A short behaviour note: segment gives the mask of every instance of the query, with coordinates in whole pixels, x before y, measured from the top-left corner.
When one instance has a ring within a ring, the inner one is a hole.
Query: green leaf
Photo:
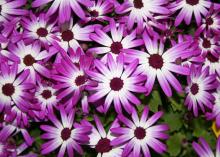
[[[167,123],[169,125],[170,129],[171,132],[176,131],[177,131],[181,128],[183,124],[182,119],[182,115],[179,113],[165,113],[165,116],[164,114],[163,118],[166,124]]]
[[[177,133],[172,136],[170,138],[167,142],[168,150],[168,154],[169,152],[170,156],[177,156],[181,151],[182,142],[185,137],[185,136],[180,133]]]
[[[152,97],[149,102],[149,109],[153,112],[157,112],[158,110],[158,106],[161,105],[162,105],[162,103],[159,91],[158,90],[154,90],[153,92],[152,90]]]
[[[183,108],[183,103],[181,103],[181,104],[177,102],[174,98],[169,98],[169,100],[171,103],[171,105],[174,111],[181,111]]]

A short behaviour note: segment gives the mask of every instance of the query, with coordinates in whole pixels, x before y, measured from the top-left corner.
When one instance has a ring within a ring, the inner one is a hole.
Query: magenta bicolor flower
[[[74,123],[74,114],[75,114],[73,110],[69,111],[68,115],[63,108],[59,108],[61,120],[60,122],[51,112],[48,116],[49,120],[54,124],[54,126],[46,125],[42,125],[39,127],[47,133],[42,134],[42,139],[46,139],[50,141],[43,144],[41,153],[44,155],[49,153],[60,147],[58,155],[60,157],[64,157],[66,150],[69,156],[74,156],[74,150],[81,155],[83,154],[83,151],[80,145],[89,141],[89,139],[88,135],[91,130],[91,127],[87,126],[80,125],[76,123]]]
[[[18,72],[21,72],[27,69],[31,70],[30,71],[29,80],[33,82],[36,82],[37,77],[38,73],[45,77],[49,78],[50,76],[50,71],[42,65],[42,60],[50,58],[56,51],[53,51],[55,50],[51,48],[49,51],[49,52],[45,50],[41,51],[41,46],[36,42],[32,44],[26,45],[25,44],[23,41],[21,41],[16,44],[13,44],[8,47],[9,51],[5,50],[2,50],[1,52],[4,56],[8,57],[8,59],[19,63],[18,66]]]
[[[200,157],[220,157],[220,137],[218,137],[216,147],[216,152],[214,156],[214,153],[207,142],[206,143],[205,139],[201,137],[200,139],[199,137],[199,140],[200,144],[195,142],[192,143],[194,149],[198,155]]]
[[[100,29],[95,29],[96,34],[92,34],[90,35],[91,39],[100,44],[104,46],[102,47],[97,47],[87,50],[96,54],[102,54],[111,53],[114,59],[117,57],[120,52],[122,52],[122,49],[130,49],[143,45],[143,40],[141,39],[136,39],[136,30],[133,31],[125,36],[124,37],[125,27],[123,24],[119,24],[119,25],[117,28],[115,21],[112,20],[110,23],[111,38],[102,30]],[[107,57],[106,54],[103,58],[103,61],[105,62],[107,61]]]
[[[203,68],[209,68],[209,73],[212,74],[217,74],[220,78],[220,55],[216,57],[209,53],[208,53],[205,58],[205,59],[204,63]]]
[[[10,112],[12,107],[15,105],[24,112],[27,112],[29,107],[31,106],[29,102],[29,101],[32,97],[32,95],[27,91],[34,88],[33,84],[27,83],[24,81],[27,80],[27,76],[30,74],[29,70],[26,70],[22,73],[18,75],[17,70],[18,72],[17,64],[15,64],[10,67],[8,65],[1,63],[0,67],[1,71],[0,80],[0,100],[1,98],[0,105],[0,111],[6,111],[6,113]]]
[[[132,29],[134,25],[134,23],[137,23],[138,27],[141,28],[143,27],[143,22],[145,21],[147,22],[149,18],[152,19],[154,18],[154,14],[164,15],[168,15],[170,12],[166,6],[165,5],[169,2],[166,0],[125,0],[123,4],[117,6],[116,9],[116,13],[120,14],[124,14],[129,12],[127,24],[129,29]]]
[[[24,15],[28,14],[28,11],[21,8],[22,7],[26,4],[27,0],[14,0],[10,1],[6,0],[1,0],[0,3],[1,8],[0,15],[0,21],[4,21],[4,23],[6,19],[12,19],[15,17],[13,16],[20,15]]]
[[[182,88],[181,85],[175,77],[171,72],[172,72],[183,75],[189,75],[189,68],[178,64],[176,62],[177,59],[181,58],[185,59],[190,57],[195,52],[192,52],[189,48],[190,44],[191,46],[191,41],[190,41],[179,43],[169,49],[165,51],[164,48],[164,44],[162,40],[161,39],[159,44],[157,38],[155,38],[151,39],[147,33],[145,32],[143,35],[143,37],[147,51],[148,52],[144,52],[137,50],[124,50],[125,53],[126,51],[126,61],[131,62],[135,59],[139,59],[139,64],[140,64],[135,72],[136,74],[141,73],[147,75],[148,78],[146,83],[145,86],[147,89],[147,96],[151,92],[156,78],[156,76],[159,83],[164,92],[167,96],[171,96],[172,95],[172,91],[170,85],[176,90],[179,92],[182,92]]]
[[[124,57],[122,54],[118,56],[116,61],[115,62],[111,54],[108,54],[107,57],[107,65],[106,65],[102,62],[99,60],[95,60],[94,63],[95,66],[98,71],[93,70],[95,71],[88,70],[87,73],[93,80],[97,81],[98,85],[95,87],[91,87],[91,90],[93,90],[96,92],[90,96],[89,99],[90,102],[95,102],[99,100],[100,99],[105,98],[105,100],[102,113],[103,112],[107,112],[113,101],[115,109],[118,113],[122,113],[122,109],[121,106],[123,106],[125,110],[130,114],[133,108],[132,104],[138,105],[141,103],[137,97],[133,94],[133,92],[138,93],[142,93],[146,92],[146,88],[142,86],[143,81],[145,81],[146,77],[142,75],[133,75],[134,70],[135,71],[138,64],[138,60],[135,60],[135,61],[124,68],[125,64],[124,63]]]
[[[68,108],[74,106],[79,100],[83,94],[84,89],[88,86],[92,84],[88,77],[85,73],[85,71],[89,69],[92,63],[93,59],[94,58],[85,55],[81,55],[78,63],[77,64],[71,60],[71,58],[66,55],[64,59],[61,60],[61,62],[55,65],[57,73],[58,74],[54,74],[52,78],[57,81],[57,85],[55,85],[55,89],[62,90],[58,95],[57,98],[61,100],[61,99],[65,98],[69,95],[70,96],[71,94],[71,97],[67,98],[70,100],[68,104],[71,105],[66,107]]]
[[[119,136],[112,141],[111,140],[111,145],[116,146],[122,145],[123,144],[125,145],[123,151],[122,156],[125,157],[129,155],[136,157],[138,157],[142,155],[149,157],[151,156],[150,153],[149,147],[153,149],[155,151],[160,154],[163,154],[166,150],[167,149],[165,144],[163,144],[160,140],[164,140],[168,139],[169,136],[164,132],[168,130],[168,125],[164,124],[154,125],[161,116],[162,116],[163,112],[160,111],[155,113],[153,116],[149,117],[149,108],[145,107],[141,116],[141,118],[138,117],[138,114],[134,109],[131,115],[132,121],[124,116],[120,114],[118,117],[119,121],[120,121],[124,124],[124,128],[123,126],[116,128],[112,128],[111,130],[113,134],[117,135]]]
[[[91,6],[92,6],[92,2],[89,0],[64,0],[66,1],[60,0],[36,0],[32,3],[32,7],[38,7],[53,1],[53,3],[52,4],[47,12],[47,16],[51,16],[52,15],[58,10],[59,10],[58,17],[60,23],[69,22],[72,16],[72,12],[71,14],[72,10],[76,15],[82,19],[86,18],[85,17],[85,13],[80,5],[81,4],[88,7]]]
[[[25,41],[25,43],[30,43],[36,40],[40,41],[45,48],[46,46],[47,50],[51,44],[51,43],[56,37],[58,31],[59,31],[57,27],[55,26],[56,22],[56,21],[52,23],[49,23],[49,18],[46,18],[45,14],[41,14],[38,16],[34,15],[31,11],[29,18],[23,18],[22,21],[22,25],[24,29],[23,33],[22,34],[23,38]]]
[[[90,36],[90,32],[91,34],[94,30],[94,26],[90,25],[83,27],[81,27],[78,23],[74,25],[73,24],[73,20],[71,20],[67,29],[63,30],[62,29],[60,33],[58,33],[58,36],[60,40],[58,43],[66,52],[69,48],[72,48],[76,51],[79,46],[80,48],[79,41],[91,41]],[[57,44],[57,42],[53,43],[56,44]]]
[[[109,129],[109,131],[107,134],[101,122],[97,116],[95,114],[94,118],[96,126],[95,128],[91,123],[90,123],[86,121],[82,120],[83,125],[87,125],[92,127],[91,133],[89,135],[90,140],[88,145],[92,148],[94,148],[97,153],[97,157],[117,157],[121,156],[122,152],[122,147],[114,147],[110,145],[110,143],[113,139],[117,138],[116,137],[112,135],[111,129],[120,126],[117,119],[113,122]]]
[[[194,115],[197,116],[198,116],[198,110],[201,109],[203,113],[204,111],[205,113],[205,107],[212,109],[213,105],[214,97],[211,92],[211,91],[216,89],[216,86],[218,86],[218,84],[216,81],[216,75],[210,75],[209,72],[209,68],[202,69],[201,67],[195,68],[197,67],[191,66],[190,73],[191,74],[187,77],[187,81],[188,85],[185,90],[187,95],[185,102],[185,104],[188,108],[188,110],[193,110]]]
[[[216,92],[214,93],[213,94],[214,98],[215,97],[214,105],[211,113],[207,113],[206,115],[209,120],[214,119],[215,119],[216,124],[217,128],[220,128],[220,85],[219,83],[219,87],[218,87]]]
[[[88,14],[84,20],[84,21],[88,22],[97,20],[102,22],[102,21],[106,20],[110,20],[111,18],[106,15],[107,14],[112,12],[113,10],[113,5],[110,1],[102,0],[97,0],[97,2],[93,1],[93,5],[90,7],[88,7],[88,11],[87,15]]]

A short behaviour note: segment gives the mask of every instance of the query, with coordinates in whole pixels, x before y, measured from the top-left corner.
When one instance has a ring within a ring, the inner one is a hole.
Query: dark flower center
[[[212,18],[210,17],[206,19],[206,24],[208,25],[212,25],[214,22]]]
[[[133,3],[135,8],[140,9],[143,7],[144,7],[144,5],[142,1],[143,0],[134,0]]]
[[[101,138],[95,147],[95,150],[100,153],[105,153],[110,151],[111,149],[112,151],[112,146],[110,144],[110,140],[106,138],[102,138],[102,140]]]
[[[43,92],[41,94],[44,99],[49,99],[52,95],[51,91],[49,90],[43,90]]]
[[[78,86],[85,84],[86,80],[87,81],[85,76],[83,75],[79,75],[81,76],[77,76],[75,80],[75,84]]]
[[[115,91],[119,91],[121,88],[122,90],[122,88],[124,84],[123,80],[119,78],[116,77],[114,78],[110,81],[110,88]]]
[[[214,56],[210,53],[209,52],[206,56],[209,61],[213,63],[218,62],[220,60]]]
[[[95,10],[91,10],[93,11],[90,11],[90,15],[93,17],[98,17],[99,16],[99,12]]]
[[[144,128],[140,127],[137,127],[134,132],[135,137],[138,139],[144,139],[145,135],[146,137],[146,132]]]
[[[161,55],[157,54],[154,54],[150,56],[149,59],[149,65],[154,68],[157,69],[161,69],[163,66],[163,59]]]
[[[2,6],[0,4],[0,14],[2,10]]]
[[[72,131],[68,128],[64,128],[61,132],[61,137],[64,141],[70,138],[71,132]]]
[[[121,42],[114,42],[112,43],[110,48],[111,48],[112,53],[117,54],[119,54],[121,49],[124,47],[122,46]]]
[[[26,55],[23,59],[23,63],[27,66],[31,66],[37,61],[31,56],[33,55],[28,54],[30,55]]]
[[[67,30],[61,33],[63,34],[61,35],[63,40],[65,41],[69,41],[68,42],[72,40],[74,37],[74,35],[72,31],[71,30]]]
[[[211,46],[210,39],[209,41],[206,37],[205,39],[204,37],[203,42],[202,44],[204,48],[210,48]]]
[[[197,5],[199,2],[199,0],[186,0],[186,3],[193,6],[193,5]]]
[[[42,37],[46,37],[48,33],[47,29],[41,27],[41,29],[40,27],[37,31],[38,36]]]
[[[197,83],[194,83],[192,84],[190,89],[192,94],[195,95],[198,93],[199,89],[199,87]]]
[[[2,93],[7,96],[12,96],[15,91],[15,89],[13,85],[14,84],[8,83],[2,86]]]

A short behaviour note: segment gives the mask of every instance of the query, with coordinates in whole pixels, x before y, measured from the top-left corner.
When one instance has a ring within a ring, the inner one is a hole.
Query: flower
[[[125,28],[123,24],[119,24],[119,25],[117,28],[115,21],[111,20],[110,25],[111,37],[108,36],[103,30],[99,29],[95,29],[96,34],[92,34],[90,35],[91,39],[100,44],[104,46],[102,47],[98,47],[92,48],[87,51],[92,52],[93,52],[96,54],[105,54],[109,53],[113,56],[114,60],[118,55],[118,54],[122,52],[122,49],[130,49],[143,45],[143,40],[141,39],[135,39],[136,37],[136,30],[133,31],[125,36],[123,35],[125,30]],[[105,62],[107,61],[107,56],[105,55],[102,60]]]
[[[192,144],[194,149],[199,156],[200,157],[215,157],[213,156],[219,157],[220,155],[220,138],[219,136],[217,141],[216,148],[216,155],[214,155],[214,154],[208,143],[206,142],[204,138],[200,137],[199,140],[199,141],[201,144],[194,142]]]
[[[36,40],[40,41],[45,48],[49,49],[49,44],[50,46],[52,42],[56,37],[56,35],[58,31],[58,27],[55,26],[56,22],[56,21],[52,23],[49,23],[50,18],[47,18],[45,14],[41,14],[38,16],[37,16],[31,12],[29,18],[23,18],[21,23],[23,28],[24,28],[23,37],[24,41],[29,43],[34,41]]]
[[[149,22],[148,21],[148,19],[154,19],[154,14],[165,15],[171,14],[170,13],[169,9],[165,6],[168,2],[167,0],[125,0],[123,4],[117,6],[115,10],[117,14],[124,14],[129,12],[127,24],[128,25],[128,29],[132,29],[134,25],[134,23],[137,23],[139,29],[143,27],[143,21]]]
[[[44,155],[49,153],[60,147],[60,149],[58,155],[59,157],[63,157],[65,155],[66,149],[69,156],[73,156],[74,154],[74,150],[81,155],[83,154],[83,151],[80,145],[80,144],[85,143],[89,141],[89,139],[88,135],[92,127],[80,125],[76,123],[74,123],[74,112],[73,110],[69,111],[68,115],[63,108],[59,108],[61,120],[60,122],[51,112],[48,116],[49,120],[54,124],[54,126],[46,125],[41,125],[40,128],[46,132],[40,138],[50,140],[42,145],[42,147],[41,154]]]
[[[30,71],[29,80],[36,83],[37,75],[39,73],[45,77],[48,78],[50,77],[50,71],[42,65],[42,60],[50,58],[56,51],[53,51],[55,50],[51,48],[49,51],[49,52],[45,50],[41,51],[41,46],[36,42],[32,44],[26,45],[25,45],[24,41],[21,41],[14,45],[15,44],[13,44],[8,47],[9,51],[5,50],[3,50],[1,51],[2,55],[7,57],[11,61],[19,63],[18,66],[18,72],[21,72],[27,69],[31,70]]]
[[[135,72],[137,74],[142,74],[147,75],[148,78],[146,83],[145,86],[147,88],[147,92],[146,95],[150,94],[152,90],[156,77],[159,82],[160,85],[164,92],[168,97],[172,96],[172,91],[170,85],[176,90],[179,92],[182,92],[182,88],[181,85],[171,72],[184,75],[189,75],[189,68],[175,63],[178,58],[183,58],[185,59],[190,57],[194,52],[189,49],[192,41],[188,41],[176,44],[176,45],[165,51],[164,48],[164,44],[162,40],[161,39],[159,44],[157,38],[155,38],[151,39],[146,32],[144,32],[143,37],[147,51],[148,52],[144,52],[137,50],[123,50],[126,54],[126,61],[129,62],[133,62],[134,59],[138,59],[140,64],[137,68]]]
[[[92,2],[89,0],[64,0],[66,1],[60,0],[40,0],[36,0],[32,2],[32,7],[38,7],[48,3],[52,1],[53,1],[52,5],[51,6],[47,12],[47,16],[51,16],[52,15],[58,10],[59,10],[58,19],[60,24],[61,23],[68,22],[71,18],[71,11],[73,11],[76,15],[82,19],[86,18],[85,17],[85,13],[80,5],[81,4],[88,7],[91,6],[92,6]]]
[[[95,66],[98,71],[93,70],[93,71],[89,70],[88,69],[86,73],[95,81],[97,81],[98,85],[94,87],[92,87],[89,89],[96,92],[90,96],[89,99],[90,102],[95,102],[104,97],[105,97],[104,107],[102,112],[107,112],[113,101],[116,112],[121,113],[122,111],[121,105],[123,106],[125,110],[129,113],[131,112],[133,107],[132,107],[131,103],[137,105],[141,104],[140,103],[139,99],[131,92],[142,93],[146,91],[146,89],[141,85],[146,79],[146,77],[141,75],[133,75],[134,70],[135,71],[138,64],[138,60],[136,60],[125,68],[124,67],[124,57],[122,54],[117,57],[117,61],[114,61],[114,60],[111,54],[107,54],[107,65],[104,64],[104,63],[97,59],[93,62]]]
[[[201,112],[205,112],[205,107],[212,109],[213,105],[212,104],[215,98],[214,97],[211,92],[211,91],[216,89],[216,85],[218,85],[216,81],[216,76],[214,75],[210,75],[209,73],[209,69],[207,68],[203,69],[200,67],[197,68],[192,65],[190,70],[190,74],[187,78],[187,81],[188,85],[185,90],[185,91],[187,95],[184,103],[187,107],[188,105],[188,110],[192,110],[193,108],[193,112],[195,116],[198,116],[198,112],[199,108],[203,111]]]
[[[161,143],[159,139],[168,139],[169,136],[164,132],[168,130],[168,125],[164,124],[154,125],[157,120],[161,117],[163,113],[161,111],[157,112],[152,116],[148,118],[149,108],[145,107],[142,114],[141,118],[139,119],[137,112],[133,110],[131,115],[132,121],[128,119],[120,113],[118,116],[119,121],[125,126],[123,127],[112,128],[111,130],[113,134],[117,135],[119,136],[111,141],[111,145],[115,146],[119,146],[120,145],[125,144],[122,155],[123,157],[127,156],[131,154],[136,157],[141,156],[142,152],[144,156],[151,156],[150,153],[149,147],[150,147],[155,151],[160,154],[164,153],[167,149],[165,144]]]
[[[89,135],[90,140],[88,145],[92,148],[96,149],[94,150],[99,154],[96,156],[101,157],[112,157],[121,156],[122,152],[122,148],[120,147],[114,147],[110,145],[110,143],[113,139],[117,138],[116,137],[112,135],[111,131],[110,131],[112,128],[119,127],[119,124],[117,119],[113,122],[109,129],[109,131],[107,134],[101,122],[97,116],[95,114],[94,118],[96,126],[95,128],[90,122],[83,120],[82,123],[83,125],[87,125],[92,127],[91,133]]]
[[[220,78],[220,55],[219,55],[216,57],[209,53],[208,53],[205,58],[205,61],[202,63],[204,63],[203,68],[209,68],[209,73],[212,74],[217,74]]]
[[[0,21],[4,21],[9,19],[13,19],[15,17],[13,16],[20,15],[24,15],[28,14],[28,11],[20,8],[23,7],[26,3],[27,0],[22,0],[16,1],[18,0],[11,1],[5,0],[1,0],[0,4],[1,8],[0,15]]]

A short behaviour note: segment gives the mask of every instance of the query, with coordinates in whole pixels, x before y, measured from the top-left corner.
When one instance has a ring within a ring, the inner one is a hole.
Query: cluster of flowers
[[[208,119],[216,119],[217,127],[220,127],[220,90],[219,86],[220,68],[220,5],[206,0],[180,0],[176,1],[160,0],[125,0],[121,2],[114,0],[33,0],[30,7],[26,0],[0,0],[0,42],[1,46],[0,57],[0,110],[1,114],[0,157],[15,156],[23,156],[23,152],[33,144],[35,138],[30,136],[28,129],[32,123],[39,123],[43,133],[41,138],[48,141],[41,145],[41,155],[47,154],[58,149],[58,156],[79,154],[83,155],[83,146],[87,145],[95,150],[99,157],[118,157],[122,156],[137,157],[142,156],[151,157],[150,148],[161,155],[167,149],[162,140],[169,139],[166,132],[169,128],[167,124],[156,124],[162,115],[162,111],[157,112],[150,116],[147,104],[140,116],[136,107],[142,103],[137,96],[143,93],[147,98],[157,82],[167,97],[172,97],[172,89],[179,93],[186,93],[185,105],[197,116],[204,113]],[[107,132],[96,113],[93,115],[94,121],[88,121],[86,117],[92,109],[103,116],[111,110],[118,113]],[[194,141],[193,146],[199,156],[214,156],[206,142],[201,138],[202,147]],[[10,141],[12,137],[21,133],[25,141],[19,146]],[[195,34],[186,33],[181,25],[191,25]],[[82,112],[81,121],[75,121],[77,112]],[[216,156],[220,156],[220,140],[218,140]],[[179,80],[187,80],[187,85],[183,88]],[[37,156],[35,153],[29,153],[24,156]]]

